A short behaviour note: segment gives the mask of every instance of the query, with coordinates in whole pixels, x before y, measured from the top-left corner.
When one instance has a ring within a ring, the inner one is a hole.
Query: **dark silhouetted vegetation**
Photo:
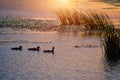
[[[106,29],[106,30],[104,34],[102,43],[103,43],[104,48],[105,52],[105,56],[107,59],[108,60],[112,61],[116,61],[120,59],[120,29],[110,28]]]

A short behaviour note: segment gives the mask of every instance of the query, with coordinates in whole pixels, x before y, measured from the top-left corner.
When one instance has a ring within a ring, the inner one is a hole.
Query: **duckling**
[[[50,52],[53,54],[54,54],[54,51],[55,47],[53,45],[52,50],[42,50],[45,52],[51,53]]]
[[[28,48],[28,50],[35,51],[39,51],[40,49],[40,47],[38,45],[37,48]]]
[[[11,48],[11,50],[22,50],[22,46],[21,45],[18,47]]]
[[[90,44],[88,44],[87,47],[92,47],[92,45]]]

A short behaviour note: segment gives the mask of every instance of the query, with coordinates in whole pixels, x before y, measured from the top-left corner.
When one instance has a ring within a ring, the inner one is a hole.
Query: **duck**
[[[46,53],[50,53],[54,54],[54,50],[55,48],[53,45],[52,50],[42,50]]]
[[[76,48],[80,48],[81,47],[77,45],[73,46]]]
[[[22,46],[21,45],[18,47],[11,48],[11,50],[22,50]]]
[[[37,48],[28,48],[28,50],[35,51],[39,51],[40,49],[40,47],[38,45]]]

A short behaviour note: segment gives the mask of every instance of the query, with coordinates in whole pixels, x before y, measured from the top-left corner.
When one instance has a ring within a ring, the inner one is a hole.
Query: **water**
[[[16,31],[8,28],[2,29],[1,27],[0,32],[0,80],[119,80],[120,78],[120,66],[119,62],[117,63],[111,63],[105,62],[99,40],[97,37],[82,37],[81,34],[63,34],[56,32],[41,32],[21,31]],[[55,54],[44,53],[43,50],[46,49],[51,49],[53,45],[54,47],[55,45]],[[40,52],[34,51],[28,51],[27,49],[30,47],[35,47],[39,45],[41,48]],[[18,45],[23,45],[23,50],[21,51],[13,51],[12,52],[11,47],[20,46]],[[98,45],[95,47],[84,47],[89,44],[96,45]],[[76,48],[73,46],[78,45],[82,47],[80,48]]]

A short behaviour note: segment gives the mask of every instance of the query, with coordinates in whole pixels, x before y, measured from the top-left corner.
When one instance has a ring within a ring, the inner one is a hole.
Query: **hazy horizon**
[[[12,15],[19,16],[27,18],[53,18],[57,15],[53,14],[55,13],[55,9],[59,8],[60,7],[64,7],[62,8],[66,7],[67,3],[67,1],[72,2],[69,4],[73,4],[72,5],[69,5],[70,8],[73,5],[74,2],[76,4],[73,6],[79,6],[79,7],[84,9],[85,8],[92,9],[90,8],[102,9],[107,12],[109,13],[109,11],[111,15],[112,14],[119,16],[120,9],[119,4],[120,6],[120,1],[118,0],[105,0],[107,1],[103,0],[83,0],[85,1],[79,0],[55,0],[57,1],[51,0],[28,0],[30,1],[22,0],[1,0],[0,3],[0,16]],[[116,6],[114,5],[115,3],[116,5]]]

